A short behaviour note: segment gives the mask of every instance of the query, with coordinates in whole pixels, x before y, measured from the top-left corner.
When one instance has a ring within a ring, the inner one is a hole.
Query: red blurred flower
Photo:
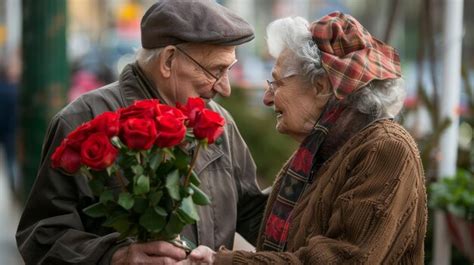
[[[135,103],[125,108],[119,109],[120,119],[122,121],[131,118],[148,118],[153,119],[160,114],[159,105],[160,107],[159,100],[155,99],[149,99],[147,100],[135,101]]]
[[[177,108],[162,104],[160,104],[159,108],[161,115],[169,115],[173,116],[177,119],[180,120],[184,120],[188,118],[184,115],[182,111]]]
[[[205,103],[201,98],[197,97],[195,98],[189,98],[187,102],[184,106],[178,103],[177,102],[177,106],[188,118],[188,126],[190,127],[194,127],[198,113],[204,109],[205,107]]]
[[[162,148],[167,147],[171,147],[177,145],[182,142],[185,137],[186,132],[186,128],[184,125],[183,119],[180,118],[168,113],[169,114],[162,115],[156,118],[156,122],[158,134],[156,141],[156,145]]]
[[[152,119],[148,118],[130,118],[122,122],[121,127],[121,139],[129,148],[134,149],[142,149],[146,150],[151,148],[156,139],[157,135],[156,124]]]
[[[64,169],[67,173],[73,173],[77,172],[81,165],[81,160],[80,153],[69,144],[69,140],[67,138],[62,141],[61,145],[57,148],[51,157],[52,168],[60,168]]]
[[[118,114],[114,112],[104,112],[93,119],[90,123],[93,128],[94,131],[99,132],[105,132],[108,137],[112,137],[118,135],[119,131],[119,114]]]
[[[206,109],[204,109],[199,112],[197,116],[195,126],[194,124],[193,132],[196,138],[202,140],[207,139],[208,144],[214,143],[217,138],[222,134],[224,130],[223,128],[225,121],[223,117],[219,113]]]
[[[117,155],[118,151],[111,143],[109,137],[105,133],[101,132],[97,132],[90,135],[87,140],[83,144],[81,150],[81,162],[89,167],[94,170],[103,170],[114,163]]]
[[[73,131],[67,136],[68,140],[68,145],[75,149],[76,151],[80,152],[81,147],[83,142],[89,137],[89,135],[95,132],[93,127],[90,122],[88,122],[83,124]]]

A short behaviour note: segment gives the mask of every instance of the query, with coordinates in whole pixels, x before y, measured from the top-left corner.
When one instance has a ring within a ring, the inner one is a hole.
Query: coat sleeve
[[[342,184],[341,190],[334,202],[328,228],[324,234],[312,235],[310,230],[307,234],[306,245],[292,252],[258,252],[254,253],[241,251],[234,252],[226,251],[219,251],[216,257],[216,264],[380,264],[384,263],[395,264],[400,255],[409,244],[414,244],[412,240],[417,229],[425,229],[422,219],[426,218],[426,211],[417,211],[417,207],[425,207],[424,182],[419,160],[407,143],[391,138],[387,140],[377,142],[372,149],[363,155],[359,163],[349,170],[348,181]]]
[[[108,231],[103,231],[99,223],[83,215],[82,209],[93,202],[93,197],[89,189],[86,179],[80,176],[74,176],[66,175],[55,169],[51,168],[50,161],[51,155],[64,138],[73,128],[61,116],[55,116],[50,124],[43,144],[42,155],[36,180],[22,214],[16,235],[18,248],[26,264],[109,264],[111,256],[118,247],[130,243],[126,241],[116,244],[119,234]]]
[[[258,234],[265,207],[270,192],[270,188],[262,192],[258,185],[256,178],[256,166],[248,148],[233,121],[230,118],[230,127],[231,147],[233,166],[233,172],[236,183],[238,194],[237,217],[237,224],[236,231],[244,237],[249,242],[254,245],[256,244]]]

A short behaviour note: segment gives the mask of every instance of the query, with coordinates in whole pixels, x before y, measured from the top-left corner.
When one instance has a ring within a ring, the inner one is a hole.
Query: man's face
[[[221,46],[197,44],[191,45],[180,45],[175,52],[175,57],[173,61],[172,74],[174,77],[171,84],[174,88],[176,94],[174,98],[181,103],[185,103],[189,97],[200,97],[204,99],[212,99],[218,94],[224,97],[228,97],[231,93],[231,89],[228,77],[228,73],[229,67],[235,63],[235,46]]]

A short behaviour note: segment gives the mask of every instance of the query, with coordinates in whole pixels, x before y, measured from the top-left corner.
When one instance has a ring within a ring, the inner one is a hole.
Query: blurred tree
[[[41,147],[49,119],[64,105],[66,89],[68,85],[68,66],[66,56],[66,0],[45,0],[41,1],[31,0],[23,0],[23,44],[22,48],[23,60],[23,72],[21,88],[21,136],[20,161],[22,168],[24,195],[28,194],[35,180],[37,170],[40,160]]]

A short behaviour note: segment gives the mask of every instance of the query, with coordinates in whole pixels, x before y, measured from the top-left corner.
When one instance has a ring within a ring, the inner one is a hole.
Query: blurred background
[[[474,146],[473,137],[474,115],[474,16],[469,15],[474,9],[474,0],[222,0],[218,2],[238,13],[253,25],[256,31],[256,39],[237,49],[238,64],[231,72],[233,95],[229,99],[216,99],[232,113],[257,163],[259,179],[262,187],[270,186],[280,167],[297,147],[291,140],[275,131],[275,114],[262,104],[263,92],[274,62],[268,54],[265,45],[265,28],[272,20],[287,16],[302,16],[311,22],[332,11],[338,10],[353,15],[377,38],[399,49],[408,95],[400,121],[418,142],[424,166],[430,202],[429,229],[426,240],[426,264],[474,264]],[[35,180],[43,138],[50,118],[64,106],[81,94],[116,80],[123,66],[135,60],[135,51],[140,45],[140,19],[146,9],[153,4],[154,0],[0,0],[0,264],[23,264],[15,245],[14,235],[22,207]],[[445,115],[447,107],[455,110],[453,116]]]

